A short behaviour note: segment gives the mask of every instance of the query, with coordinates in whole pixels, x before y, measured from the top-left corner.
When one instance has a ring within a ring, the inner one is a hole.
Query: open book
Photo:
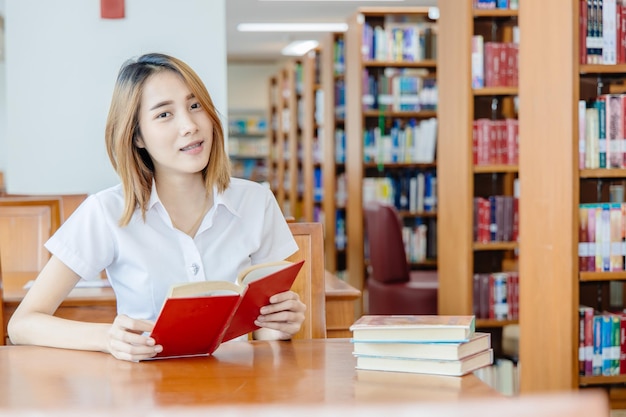
[[[269,304],[270,296],[290,289],[305,260],[295,263],[284,261],[254,265],[240,272],[237,278],[237,284],[224,281],[207,281],[177,284],[172,286],[154,326],[151,336],[164,348],[155,358],[200,355],[210,355],[224,342],[246,334],[259,328],[253,323],[260,313],[260,308]]]

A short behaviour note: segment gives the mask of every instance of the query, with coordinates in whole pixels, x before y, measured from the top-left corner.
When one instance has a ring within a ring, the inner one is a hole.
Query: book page
[[[224,281],[202,281],[200,282],[196,282],[175,284],[171,287],[167,298],[176,298],[193,297],[215,295],[240,294],[243,289],[239,286],[233,283]]]
[[[291,262],[287,261],[276,261],[278,262],[265,263],[261,264],[253,265],[241,271],[238,276],[237,281],[241,286],[244,286],[251,282],[252,282],[264,277],[284,268],[292,264]]]

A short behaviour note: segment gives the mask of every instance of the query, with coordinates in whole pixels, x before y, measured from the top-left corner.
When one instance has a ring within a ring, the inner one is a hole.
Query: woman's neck
[[[164,180],[166,181],[156,179],[155,183],[159,198],[166,210],[174,227],[191,236],[194,237],[204,217],[213,204],[213,196],[211,191],[207,191],[203,179],[200,174],[198,177],[193,176],[180,181]]]

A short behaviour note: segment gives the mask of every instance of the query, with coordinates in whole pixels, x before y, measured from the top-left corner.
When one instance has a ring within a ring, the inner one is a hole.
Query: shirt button
[[[197,274],[199,270],[199,266],[195,263],[193,263],[190,268],[191,268],[192,271],[194,276],[197,275]]]

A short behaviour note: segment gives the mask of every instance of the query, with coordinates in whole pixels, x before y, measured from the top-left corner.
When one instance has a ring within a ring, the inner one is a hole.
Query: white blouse
[[[117,299],[118,314],[125,314],[133,318],[155,320],[171,285],[175,283],[208,280],[222,280],[234,282],[239,271],[253,264],[282,260],[296,251],[298,247],[272,193],[267,187],[248,180],[232,178],[229,188],[220,195],[214,189],[214,204],[203,220],[194,239],[174,227],[153,186],[145,221],[137,208],[128,226],[119,227],[124,204],[122,187],[118,185],[89,196],[45,245],[48,250],[84,279],[96,279],[102,270],[106,271]]]

